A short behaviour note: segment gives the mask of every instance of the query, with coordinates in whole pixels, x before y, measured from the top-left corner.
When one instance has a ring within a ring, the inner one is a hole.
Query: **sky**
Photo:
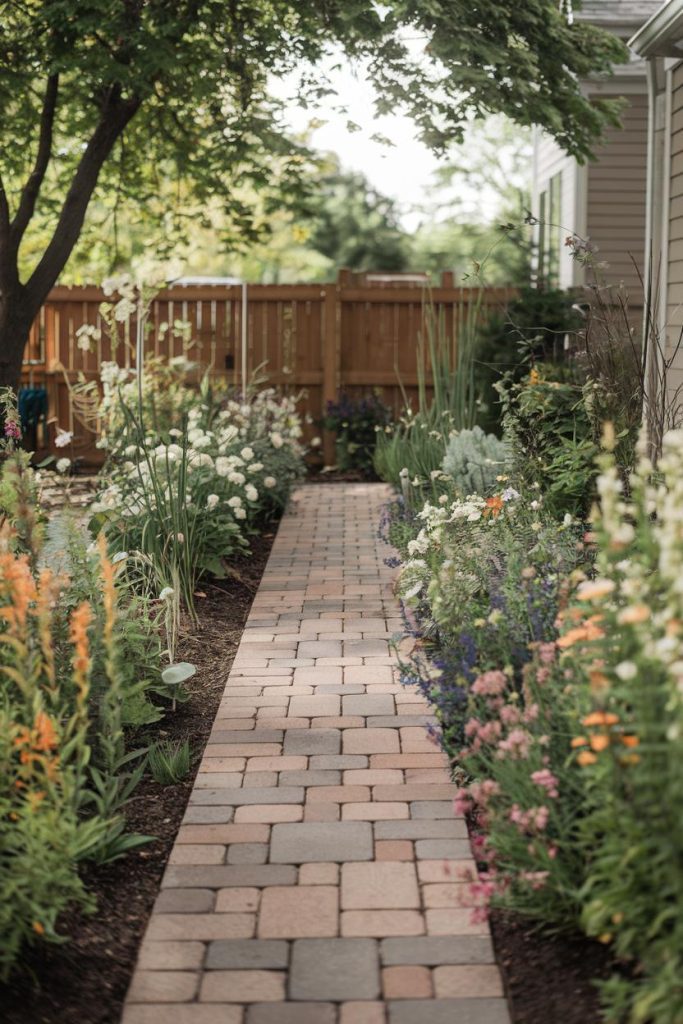
[[[443,162],[416,138],[416,132],[412,119],[400,113],[385,117],[376,117],[373,106],[374,90],[361,73],[355,73],[346,61],[339,71],[328,71],[328,78],[338,94],[322,101],[318,110],[302,109],[294,102],[287,102],[285,120],[295,132],[305,132],[313,118],[324,123],[312,131],[311,144],[316,148],[337,152],[345,168],[362,171],[377,190],[397,201],[401,222],[407,230],[415,230],[425,217],[425,212],[415,208],[424,205],[427,191],[433,183],[433,175]],[[496,214],[496,197],[490,190],[465,188],[461,194],[464,208],[471,210],[477,219],[494,219]],[[283,98],[293,93],[296,81],[292,78],[273,83],[273,90]],[[391,147],[373,141],[371,136],[377,133],[386,136],[395,144]],[[349,131],[346,126],[349,120],[360,126],[359,131]],[[335,108],[341,104],[348,108],[346,113],[339,113]]]

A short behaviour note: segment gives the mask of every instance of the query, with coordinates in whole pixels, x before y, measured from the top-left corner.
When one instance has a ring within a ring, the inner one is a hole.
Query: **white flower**
[[[254,457],[254,452],[250,447],[246,446],[240,451],[241,458],[245,460],[246,462],[250,462]]]
[[[245,488],[245,493],[248,500],[252,501],[256,501],[258,498],[258,492],[255,487],[251,484],[247,484]]]
[[[55,446],[59,448],[67,447],[73,441],[73,433],[68,431],[64,431],[57,427],[58,432],[54,442]]]
[[[181,544],[184,543],[185,539],[184,535],[182,532],[178,532],[175,536],[176,541]]]
[[[247,515],[246,510],[242,508],[236,508],[234,511],[234,517],[241,520],[246,519]]]
[[[68,458],[62,458],[56,461],[56,469],[60,474],[64,474],[68,471],[71,466],[71,460]]]
[[[315,436],[311,441],[310,444],[312,448],[320,447],[322,442],[320,437]],[[275,446],[278,447],[280,446]]]
[[[212,511],[218,504],[220,499],[218,495],[214,493],[210,493],[207,498],[207,508]]]
[[[502,493],[501,497],[504,502],[515,500],[520,497],[519,492],[512,487],[507,487]]]
[[[231,470],[231,464],[229,459],[224,456],[219,456],[215,462],[215,469],[218,476],[223,477],[227,477]]]
[[[264,468],[263,463],[259,462],[255,462],[250,464],[247,468],[247,472],[251,474],[258,473]]]
[[[281,448],[284,443],[282,436],[277,432],[273,432],[270,436],[270,440],[273,447],[277,449]]]
[[[624,661],[617,665],[615,669],[616,674],[624,681],[632,680],[637,674],[637,667],[635,663],[630,661]]]
[[[236,485],[240,486],[245,483],[246,478],[243,474],[239,472],[233,471],[228,474],[228,481]]]
[[[242,499],[238,496],[233,496],[227,502],[228,506],[234,509],[241,508],[242,504]]]
[[[174,595],[174,591],[172,587],[167,586],[162,589],[159,595],[159,600],[165,601],[166,600],[170,600]]]
[[[266,488],[270,489],[276,486],[277,482],[275,478],[271,476],[264,477],[263,483]]]

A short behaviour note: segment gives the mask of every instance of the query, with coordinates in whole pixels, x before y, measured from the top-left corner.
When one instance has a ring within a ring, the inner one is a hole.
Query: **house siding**
[[[577,168],[575,160],[567,155],[550,136],[537,129],[535,140],[535,155],[534,184],[532,200],[532,213],[538,218],[540,210],[539,197],[543,191],[547,190],[550,180],[558,174],[562,174],[561,189],[561,238],[577,230],[576,189],[576,180]],[[561,244],[558,263],[559,283],[560,287],[567,288],[577,284],[577,266],[571,258],[569,250]]]
[[[673,68],[671,75],[671,121],[668,220],[668,235],[666,330],[667,356],[671,357],[683,329],[683,62]],[[683,353],[679,350],[670,373],[669,385],[672,392],[683,384]]]
[[[596,162],[588,165],[587,172],[587,199],[586,232],[599,250],[600,259],[608,264],[605,276],[610,283],[623,282],[634,302],[641,301],[642,288],[638,272],[643,273],[645,258],[647,161],[648,110],[647,94],[629,94],[628,104],[621,113],[622,127],[609,129],[604,142],[595,152]]]

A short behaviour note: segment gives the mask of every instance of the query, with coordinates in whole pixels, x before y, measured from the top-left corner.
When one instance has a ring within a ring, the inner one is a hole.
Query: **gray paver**
[[[392,694],[377,694],[368,693],[360,695],[342,696],[342,703],[343,715],[375,716],[393,715],[394,709],[394,700]]]
[[[232,865],[243,864],[261,865],[266,863],[268,858],[268,844],[264,843],[238,843],[229,845],[227,853],[227,863]]]
[[[337,1017],[337,1009],[333,1003],[270,1003],[254,1004],[247,1009],[246,1024],[335,1024]]]
[[[163,888],[221,888],[247,886],[292,885],[296,883],[296,868],[283,864],[266,864],[264,865],[224,865],[210,866],[174,865],[167,867],[162,884]]]
[[[305,729],[297,729],[287,730],[284,742],[284,754],[339,754],[341,745],[341,732],[337,729],[326,729],[322,728],[313,730]]]
[[[215,903],[215,893],[210,889],[168,889],[161,891],[154,905],[154,913],[203,913],[212,911]]]
[[[407,938],[388,938],[381,941],[380,955],[384,966],[399,965],[415,965],[436,966],[444,964],[488,964],[494,962],[491,940],[486,936],[418,936]]]
[[[288,967],[289,957],[289,943],[283,940],[235,939],[237,940],[217,940],[210,943],[206,959],[206,968],[211,969],[282,969]]]
[[[341,785],[341,772],[338,770],[291,770],[280,773],[280,781],[282,785],[300,786],[307,787],[316,786]]]
[[[428,819],[432,820],[437,819],[452,820],[454,813],[453,801],[415,801],[410,804],[410,813],[412,819]]]
[[[254,804],[279,804],[283,803],[292,804],[302,803],[304,799],[304,792],[302,787],[249,787],[236,790],[204,790],[194,791],[191,798],[194,804],[229,803],[234,806]]]
[[[476,998],[468,999],[459,999],[407,1000],[393,1001],[389,1003],[389,1024],[509,1024],[510,1019],[505,1000],[501,999]]]
[[[427,819],[414,821],[383,821],[377,823],[375,834],[377,839],[460,839],[469,846],[468,841],[464,838],[467,834],[465,822],[461,820],[431,820]]]
[[[349,822],[323,822],[285,823],[275,824],[272,829],[270,858],[271,864],[295,864],[309,862],[331,862],[362,861],[373,860],[372,826],[366,822],[347,821]]]
[[[379,964],[377,944],[374,940],[358,938],[350,939],[297,939],[293,944],[289,983],[289,995],[292,1000],[336,1001],[374,999],[380,994]]]

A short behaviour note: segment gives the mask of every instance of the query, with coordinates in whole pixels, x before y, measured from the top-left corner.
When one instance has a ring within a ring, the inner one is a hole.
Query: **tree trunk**
[[[32,308],[20,288],[13,292],[5,291],[0,297],[0,387],[11,387],[16,391],[19,385],[24,354],[34,316],[37,311]]]

